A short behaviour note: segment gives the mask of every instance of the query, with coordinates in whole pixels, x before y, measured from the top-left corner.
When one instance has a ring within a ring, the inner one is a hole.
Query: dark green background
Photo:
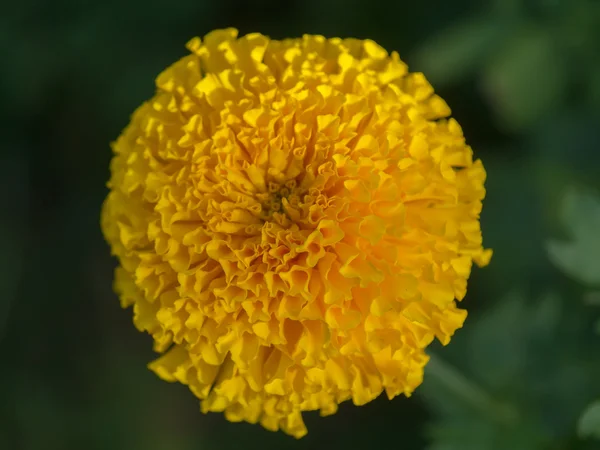
[[[561,200],[571,185],[593,190],[600,188],[600,2],[592,0],[471,0],[410,2],[397,0],[198,0],[66,1],[21,0],[3,3],[0,15],[1,214],[0,227],[0,450],[125,449],[163,450],[363,448],[459,450],[567,450],[600,448],[600,442],[576,437],[576,423],[585,406],[600,395],[600,337],[592,332],[598,310],[583,301],[594,288],[578,281],[577,267],[600,268],[600,221],[587,217],[600,205],[591,200],[561,222]],[[231,25],[243,33],[258,31],[274,38],[295,37],[305,33],[374,39],[390,51],[396,49],[413,70],[424,72],[447,102],[488,172],[487,194],[482,221],[485,244],[496,251],[490,267],[474,271],[465,303],[471,316],[448,348],[440,349],[423,386],[413,398],[379,399],[361,408],[345,403],[334,417],[320,418],[314,413],[305,414],[309,435],[300,441],[247,424],[230,424],[219,414],[201,415],[197,400],[184,387],[159,381],[145,366],[153,357],[150,337],[137,332],[131,322],[131,311],[122,311],[111,289],[113,261],[99,231],[99,212],[109,174],[110,142],[116,138],[137,106],[153,94],[155,75],[187,52],[183,46],[189,38]],[[568,238],[569,223],[596,223],[572,257],[565,274],[551,263],[546,250],[547,240]]]

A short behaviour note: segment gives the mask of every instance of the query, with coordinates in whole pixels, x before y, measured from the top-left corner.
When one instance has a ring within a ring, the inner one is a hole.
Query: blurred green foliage
[[[584,413],[579,420],[578,429],[579,434],[584,438],[591,436],[600,439],[600,401],[595,401],[587,407]]]
[[[417,2],[382,0],[256,0],[251,2],[232,0],[115,1],[24,0],[3,4],[0,20],[0,113],[2,120],[3,215],[0,224],[0,399],[0,450],[120,449],[171,450],[217,449],[388,448],[446,450],[591,450],[600,448],[600,338],[598,334],[600,267],[600,2],[596,0],[468,0]],[[247,424],[230,424],[219,414],[201,415],[196,399],[183,387],[162,382],[144,367],[153,357],[150,338],[137,332],[131,324],[131,311],[122,311],[111,288],[113,264],[99,230],[98,218],[108,176],[109,144],[125,126],[132,111],[153,93],[153,79],[164,67],[185,54],[184,43],[192,37],[226,25],[238,27],[242,33],[258,31],[279,39],[309,33],[374,39],[390,50],[397,50],[413,71],[424,71],[440,95],[448,101],[467,138],[488,171],[487,195],[482,220],[485,244],[496,251],[489,268],[474,271],[464,305],[471,315],[447,348],[434,348],[424,384],[413,398],[382,399],[360,408],[344,403],[336,416],[305,415],[310,435],[300,441]]]
[[[600,268],[598,264],[600,252],[600,198],[588,193],[583,193],[576,190],[569,190],[565,196],[561,213],[561,220],[568,231],[572,240],[566,242],[552,241],[548,242],[548,252],[553,263],[575,279],[587,285],[600,286]]]

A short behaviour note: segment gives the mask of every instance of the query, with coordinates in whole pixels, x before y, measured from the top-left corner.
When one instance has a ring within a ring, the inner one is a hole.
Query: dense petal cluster
[[[229,420],[255,423],[299,437],[307,433],[300,412],[318,409],[323,415],[335,413],[339,403],[351,398],[357,406],[369,402],[385,391],[389,398],[402,394],[409,395],[421,382],[427,358],[424,349],[435,337],[446,345],[467,314],[455,304],[464,297],[473,261],[485,266],[492,253],[483,249],[479,220],[486,174],[480,161],[474,161],[457,122],[447,118],[450,110],[421,73],[409,73],[396,52],[390,54],[372,41],[314,36],[278,41],[254,33],[238,39],[234,29],[216,31],[188,42],[189,53],[156,78],[157,94],[134,113],[131,122],[114,145],[109,194],[102,210],[102,228],[119,262],[114,285],[124,306],[133,305],[135,326],[153,336],[156,350],[164,354],[149,365],[162,379],[184,383],[201,401],[202,411],[223,411]]]

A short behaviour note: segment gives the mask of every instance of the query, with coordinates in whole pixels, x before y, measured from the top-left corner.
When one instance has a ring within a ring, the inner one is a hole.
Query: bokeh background
[[[591,450],[600,448],[600,368],[599,301],[600,262],[600,0],[466,0],[410,2],[402,0],[129,0],[21,0],[2,3],[0,18],[1,211],[0,230],[0,450],[142,449],[159,450],[392,448],[406,450]],[[423,385],[412,398],[380,399],[360,408],[345,403],[338,414],[325,418],[306,413],[309,435],[300,441],[247,424],[230,424],[219,414],[201,415],[197,400],[182,386],[162,382],[145,367],[153,357],[150,337],[137,332],[131,322],[131,311],[122,311],[111,287],[114,265],[99,229],[99,212],[106,190],[111,141],[117,137],[135,107],[153,94],[155,75],[187,52],[183,45],[191,37],[229,26],[278,38],[299,36],[305,33],[374,39],[389,50],[397,50],[413,71],[424,71],[438,92],[448,101],[468,140],[488,170],[488,193],[482,218],[485,245],[496,250],[490,267],[474,271],[465,304],[471,315],[448,348],[437,348]]]

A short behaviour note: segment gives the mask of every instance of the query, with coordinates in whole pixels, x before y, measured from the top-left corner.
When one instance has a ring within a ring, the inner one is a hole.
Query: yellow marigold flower
[[[102,209],[102,229],[120,263],[114,284],[124,307],[133,305],[135,326],[153,336],[156,350],[164,354],[149,365],[164,380],[186,384],[201,401],[201,411],[224,412],[228,420],[255,423],[299,437],[307,432],[300,412],[319,409],[322,415],[335,414],[339,403],[351,398],[356,405],[366,404],[385,391],[388,397],[411,393],[420,384],[428,358],[424,350],[435,337],[445,344],[467,316],[454,302],[464,297],[473,261],[485,266],[492,253],[483,249],[479,220],[486,174],[480,160],[474,161],[457,121],[446,118],[451,112],[421,73],[409,73],[396,52],[389,54],[373,41],[309,36],[277,42],[257,33],[238,38],[236,30],[226,28],[188,42],[190,53],[158,76],[156,95],[135,112],[129,125],[115,143],[109,194]]]

